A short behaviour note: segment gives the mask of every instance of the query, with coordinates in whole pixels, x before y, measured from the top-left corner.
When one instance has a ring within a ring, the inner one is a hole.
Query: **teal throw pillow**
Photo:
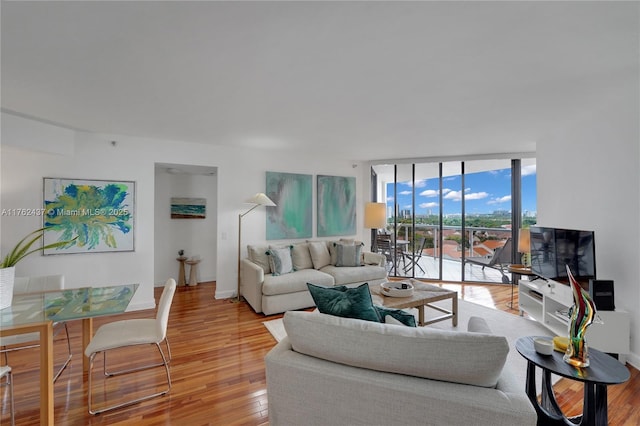
[[[385,317],[390,316],[396,320],[407,326],[412,327],[417,327],[414,315],[399,309],[394,309],[386,308],[379,306],[375,305],[374,307],[377,311],[381,319],[381,322],[385,323]]]
[[[273,276],[281,275],[293,272],[293,265],[291,252],[293,247],[287,247],[285,248],[271,248],[266,252],[269,256],[269,262],[272,273]]]
[[[329,287],[322,287],[307,282],[308,288],[317,307],[321,313],[342,317],[353,318],[376,322],[380,322],[380,318],[373,304],[368,284],[363,284],[355,288],[349,288],[345,286]]]
[[[336,253],[336,261],[335,266],[340,267],[347,267],[362,266],[362,244],[345,244],[335,243]]]

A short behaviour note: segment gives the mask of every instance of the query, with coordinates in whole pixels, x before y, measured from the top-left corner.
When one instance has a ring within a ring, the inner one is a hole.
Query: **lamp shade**
[[[257,193],[252,197],[247,200],[246,199],[246,203],[268,206],[276,206],[276,205],[266,194],[262,193]]]
[[[519,253],[530,253],[530,230],[528,229],[520,229],[519,231],[518,250]]]
[[[365,205],[364,223],[365,228],[376,229],[385,228],[387,224],[386,213],[386,203],[380,203],[370,202]]]

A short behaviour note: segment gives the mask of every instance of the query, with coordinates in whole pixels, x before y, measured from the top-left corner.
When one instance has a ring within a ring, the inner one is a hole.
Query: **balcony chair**
[[[11,369],[8,365],[0,366],[0,378],[5,378],[6,382],[6,386],[8,386],[9,392],[10,416],[11,421],[11,425],[14,426],[15,424],[15,407],[14,402],[13,383],[13,379]]]
[[[393,272],[396,268],[396,264],[402,262],[404,267],[406,267],[406,263],[403,251],[398,249],[393,242],[391,236],[386,234],[382,235],[378,235],[376,241],[377,251],[382,254],[386,257],[387,263],[391,265],[389,268],[389,273]]]
[[[511,282],[510,278],[506,275],[504,271],[512,261],[511,259],[512,243],[512,239],[508,238],[503,246],[496,250],[491,258],[481,257],[466,257],[464,262],[482,266],[482,269],[489,267],[500,271],[503,283],[508,284]]]
[[[418,246],[416,250],[412,251],[404,251],[404,258],[409,260],[411,262],[407,265],[405,265],[404,271],[405,273],[416,266],[421,270],[424,275],[425,271],[419,263],[419,261],[423,254],[423,252],[426,247],[426,238],[422,237]]]
[[[14,294],[20,294],[36,292],[52,291],[64,289],[64,275],[50,275],[48,276],[16,277],[14,284]],[[8,364],[8,353],[29,348],[39,347],[39,333],[24,333],[26,334],[13,335],[0,338],[0,350],[4,355],[6,364]],[[71,346],[68,328],[66,322],[57,322],[53,324],[54,332],[54,336],[57,336],[60,332],[64,331],[66,335],[67,357],[64,363],[57,371],[53,378],[54,383],[69,364],[72,358]]]
[[[170,308],[176,288],[176,283],[174,279],[169,279],[166,283],[159,302],[155,318],[145,319],[131,319],[112,322],[102,325],[97,331],[85,351],[85,355],[90,359],[88,387],[88,409],[90,414],[97,414],[126,406],[167,394],[171,388],[171,382],[169,364],[171,357],[171,351],[167,336],[167,330]],[[95,357],[99,353],[103,353],[103,367],[104,375],[108,377],[140,371],[164,365],[167,381],[167,388],[161,391],[100,409],[94,409],[92,399],[92,374]],[[163,362],[112,372],[107,371],[106,351],[135,346],[140,345],[156,345]],[[166,357],[160,345],[164,340],[167,351]]]

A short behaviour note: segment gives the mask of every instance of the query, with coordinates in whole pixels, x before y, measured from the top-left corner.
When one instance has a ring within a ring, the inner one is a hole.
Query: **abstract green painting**
[[[272,172],[266,172],[266,195],[277,205],[273,207],[267,207],[266,238],[269,240],[299,238],[312,238],[312,175]]]
[[[44,245],[59,241],[69,240],[78,237],[74,246],[45,250],[44,254],[56,254],[98,252],[134,251],[134,233],[133,225],[134,217],[135,183],[130,181],[113,181],[49,178],[44,178],[44,203],[43,226],[47,228],[44,234]]]
[[[352,235],[356,233],[356,181],[355,177],[342,177],[317,175],[317,237]]]

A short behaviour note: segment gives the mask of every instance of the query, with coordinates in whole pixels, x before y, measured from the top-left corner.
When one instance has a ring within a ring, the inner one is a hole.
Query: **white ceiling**
[[[639,2],[224,2],[98,2],[1,2],[1,82],[3,110],[88,131],[204,143],[306,151],[327,150],[354,160],[461,155],[534,151],[537,140],[584,113],[603,107],[637,82],[639,75]]]

